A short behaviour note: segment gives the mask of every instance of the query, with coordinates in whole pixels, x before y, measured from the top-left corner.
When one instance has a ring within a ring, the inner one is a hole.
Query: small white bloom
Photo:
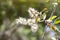
[[[19,24],[20,20],[19,22],[19,19],[16,19],[16,24]]]
[[[34,16],[30,10],[28,10],[30,17],[33,17]]]
[[[28,11],[30,16],[33,17],[34,16],[33,13],[35,13],[35,9],[33,8],[29,8]]]
[[[34,17],[34,16],[37,11],[33,8],[29,8],[28,10],[30,17]]]
[[[29,8],[30,11],[34,12],[36,10],[33,8]]]
[[[27,22],[28,25],[31,25],[35,23],[35,19],[28,19]]]
[[[35,31],[36,33],[38,29],[38,25],[36,24],[32,24],[31,27],[31,31],[35,33]]]
[[[26,19],[22,19],[24,20],[22,21],[24,25],[27,25],[27,20]]]
[[[58,3],[56,2],[51,4],[55,5],[54,6],[54,7],[58,5]]]
[[[32,24],[31,19],[28,19],[27,21],[28,25],[31,25]]]
[[[19,17],[19,19],[16,19],[16,23],[18,24],[19,23],[20,24],[27,25],[27,20],[25,18]]]
[[[38,17],[38,14],[35,14],[36,17]]]
[[[55,3],[52,4],[57,5],[59,4],[55,2]]]

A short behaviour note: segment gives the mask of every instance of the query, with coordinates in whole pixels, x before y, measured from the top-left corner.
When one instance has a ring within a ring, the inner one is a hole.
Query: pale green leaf
[[[49,20],[53,20],[58,16],[53,16],[48,19]]]
[[[54,24],[59,24],[60,22],[60,17],[58,18],[54,21]]]

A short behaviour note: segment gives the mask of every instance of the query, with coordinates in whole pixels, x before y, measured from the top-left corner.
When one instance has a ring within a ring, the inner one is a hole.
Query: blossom
[[[25,18],[19,17],[19,19],[16,19],[16,23],[19,24],[27,25],[27,20]]]
[[[30,17],[31,17],[35,16],[32,14],[35,14],[35,9],[33,8],[29,8],[28,10]]]
[[[38,25],[36,23],[35,19],[28,19],[20,17],[17,19],[16,20],[16,24],[28,25],[31,26],[31,30],[32,32],[36,32],[38,29]]]
[[[35,23],[35,19],[28,19],[27,21],[28,25],[31,25]]]
[[[40,12],[36,12],[38,11],[33,8],[29,8],[28,10],[30,17],[32,17],[36,16],[37,17],[39,13]]]
[[[33,33],[37,32],[38,28],[38,25],[36,24],[32,24],[31,26],[31,30]]]
[[[58,4],[59,3],[56,2],[52,3],[54,7],[58,5]]]

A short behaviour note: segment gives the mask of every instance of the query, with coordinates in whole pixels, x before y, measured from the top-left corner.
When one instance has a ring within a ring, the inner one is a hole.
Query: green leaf
[[[43,13],[42,18],[45,19],[46,17],[46,13]]]
[[[44,21],[46,19],[46,15],[48,11],[45,11],[42,15],[41,19],[42,18]],[[47,8],[44,9],[47,10]]]
[[[36,22],[39,22],[41,19],[40,18],[36,18]]]
[[[56,18],[58,16],[53,16],[48,19],[48,20],[52,20]]]
[[[54,21],[54,24],[59,24],[60,22],[60,17],[58,18]]]

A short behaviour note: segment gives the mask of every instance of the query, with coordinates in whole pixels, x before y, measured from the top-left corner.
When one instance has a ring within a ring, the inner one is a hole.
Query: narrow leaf
[[[48,19],[48,20],[52,20],[56,18],[58,16],[53,16]]]
[[[58,18],[54,21],[54,24],[59,24],[60,22],[60,17]]]

